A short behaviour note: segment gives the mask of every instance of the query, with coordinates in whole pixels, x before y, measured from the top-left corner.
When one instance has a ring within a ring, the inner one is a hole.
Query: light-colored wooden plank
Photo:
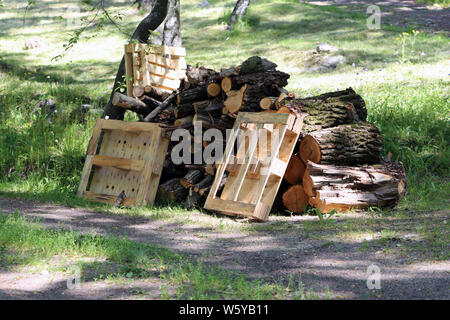
[[[89,179],[91,172],[92,169],[93,155],[87,155],[85,161],[83,168],[82,174],[77,194],[81,197],[82,196],[84,191],[86,190]]]
[[[92,164],[98,166],[109,167],[113,167],[125,170],[137,171],[141,171],[143,169],[144,165],[144,161],[140,160],[127,159],[123,158],[119,158],[102,155],[97,155],[95,156],[94,156]]]
[[[159,139],[159,144],[157,148],[158,152],[156,153],[156,157],[153,163],[152,167],[152,171],[151,180],[149,184],[147,195],[145,200],[149,205],[154,203],[158,188],[163,167],[163,163],[165,158],[169,143],[169,139],[161,138],[163,139]]]
[[[265,124],[270,123],[274,124],[278,123],[281,124],[285,124],[291,116],[290,114],[274,113],[266,113],[262,112],[258,113],[252,112],[240,112],[237,117],[236,121],[243,123]]]
[[[252,198],[251,202],[256,204],[261,201],[262,196],[270,175],[275,169],[276,166],[280,166],[279,170],[281,173],[277,176],[281,177],[283,176],[287,166],[287,163],[282,161],[279,162],[279,159],[277,158],[280,146],[282,145],[287,127],[286,125],[282,125],[276,136],[277,142],[275,146],[270,153],[272,158],[270,164],[268,172],[262,175],[259,181],[258,186]]]
[[[147,64],[147,69],[150,73],[151,74],[170,79],[175,80],[179,80],[178,72],[174,70],[156,65],[148,63]]]
[[[158,86],[162,86],[173,89],[174,90],[178,89],[180,84],[180,80],[177,79],[175,80],[170,79],[155,75],[156,74],[150,74],[150,77],[151,85]]]
[[[102,129],[107,130],[120,130],[128,132],[149,131],[155,130],[159,128],[159,125],[156,123],[134,122],[131,121],[129,122],[117,120],[108,120],[102,119]]]
[[[262,126],[258,124],[254,133],[250,137],[248,149],[246,153],[244,162],[241,166],[238,174],[235,180],[231,185],[230,190],[235,194],[230,198],[234,201],[236,201],[238,197],[241,190],[242,185],[248,170],[251,164],[251,159],[253,159],[253,155],[256,150],[257,145],[258,141],[258,132]]]
[[[94,127],[92,136],[89,143],[87,153],[89,155],[94,155],[97,149],[99,140],[103,126],[105,120],[103,119],[98,119]]]
[[[152,54],[169,55],[172,57],[184,57],[186,56],[186,52],[185,48],[181,47],[160,46],[150,45],[145,45],[141,44],[141,48],[146,52],[148,52]]]
[[[218,198],[208,198],[205,203],[204,208],[206,209],[233,215],[242,215],[251,216],[255,209],[255,205],[231,201],[229,200],[225,200]]]
[[[96,193],[87,191],[86,190],[83,194],[84,197],[90,200],[93,200],[98,202],[105,203],[113,204],[117,201],[117,196],[113,196],[109,195]],[[135,204],[135,199],[125,197],[121,205],[127,207],[133,207]]]
[[[158,149],[159,145],[159,131],[155,130],[152,134],[151,143],[147,150],[146,155],[145,153],[144,160],[146,161],[146,165],[140,177],[139,190],[136,198],[136,202],[138,205],[142,205],[146,203],[147,198],[153,170],[153,166],[155,162],[155,155],[157,155],[159,151]]]
[[[134,96],[132,95],[133,83],[133,73],[134,75],[133,68],[132,55],[131,53],[127,53],[125,49],[124,61],[125,63],[125,78],[127,94],[129,96]]]
[[[208,197],[215,198],[218,190],[219,185],[225,171],[227,164],[229,161],[232,154],[231,154],[233,150],[236,139],[237,138],[240,131],[240,129],[238,129],[237,122],[235,122],[234,126],[231,132],[231,134],[227,141],[225,150],[220,164],[216,174],[215,179],[212,186],[209,194]]]

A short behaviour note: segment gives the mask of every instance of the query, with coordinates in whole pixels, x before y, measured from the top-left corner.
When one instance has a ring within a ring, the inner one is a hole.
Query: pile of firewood
[[[405,188],[404,168],[401,164],[385,163],[381,161],[382,143],[380,133],[376,126],[366,121],[367,113],[364,100],[351,89],[326,94],[305,99],[296,99],[294,94],[285,90],[289,75],[276,69],[276,64],[259,57],[251,57],[238,66],[217,72],[203,67],[197,68],[188,66],[185,78],[176,92],[168,93],[153,87],[133,87],[134,98],[116,92],[113,101],[113,105],[137,112],[141,121],[159,123],[169,136],[175,129],[182,128],[189,130],[194,141],[194,123],[201,122],[203,130],[214,128],[221,130],[225,137],[225,131],[232,128],[237,115],[240,111],[251,112],[268,112],[291,113],[304,119],[303,133],[299,140],[296,153],[292,155],[284,179],[285,186],[280,189],[284,206],[292,212],[302,212],[307,205],[312,205],[323,211],[360,207],[393,205],[403,196]],[[171,159],[171,150],[179,142],[170,142],[157,197],[184,202],[186,207],[193,207],[206,197],[213,182],[216,169],[215,164],[174,164]],[[201,141],[202,148],[207,147],[207,142]],[[192,147],[192,159],[196,156]]]
[[[380,132],[376,125],[366,121],[367,112],[364,100],[350,88],[342,91],[328,93],[318,96],[305,99],[295,99],[288,101],[284,101],[281,110],[295,114],[307,113],[304,119],[303,136],[300,141],[296,153],[292,155],[284,179],[291,185],[286,188],[282,195],[282,201],[285,207],[294,212],[303,212],[305,205],[311,205],[323,212],[338,211],[344,211],[353,208],[365,208],[373,206],[382,207],[392,207],[402,198],[406,191],[406,179],[404,167],[401,163],[386,161],[382,159],[383,142]]]

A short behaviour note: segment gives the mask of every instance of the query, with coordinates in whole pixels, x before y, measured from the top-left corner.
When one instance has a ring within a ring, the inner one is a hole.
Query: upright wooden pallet
[[[214,181],[204,207],[206,209],[229,215],[249,217],[258,220],[266,220],[269,214],[300,132],[303,125],[303,120],[290,114],[256,113],[239,112],[231,134],[227,142],[222,161],[218,168]],[[219,186],[226,171],[229,173],[223,189],[219,191]]]
[[[78,191],[78,196],[105,203],[115,203],[121,193],[125,195],[121,205],[129,207],[140,205],[152,205],[155,198],[169,141],[168,139],[162,136],[163,130],[155,123],[133,122],[99,119],[96,124],[90,141]]]
[[[156,87],[164,91],[172,92],[178,89],[180,85],[180,79],[185,78],[186,69],[187,65],[185,59],[186,53],[185,48],[142,44],[129,44],[125,46],[125,64],[127,92],[127,96],[133,96],[133,87],[138,86],[146,87],[151,86]]]

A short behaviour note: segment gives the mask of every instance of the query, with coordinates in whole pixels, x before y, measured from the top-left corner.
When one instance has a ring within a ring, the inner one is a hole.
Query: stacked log
[[[133,92],[135,99],[116,92],[113,101],[114,105],[137,113],[143,122],[158,122],[168,136],[175,130],[181,128],[189,130],[192,147],[187,157],[195,164],[174,164],[171,158],[172,150],[178,141],[170,142],[158,193],[160,198],[181,202],[189,208],[199,205],[206,197],[213,182],[216,169],[215,163],[206,163],[202,156],[211,141],[199,141],[194,128],[194,123],[201,123],[203,130],[214,128],[222,131],[225,138],[227,129],[232,129],[238,112],[265,112],[290,113],[303,118],[303,129],[297,146],[288,163],[279,197],[290,212],[301,213],[309,206],[313,206],[324,212],[373,206],[386,207],[393,206],[405,193],[406,181],[402,163],[384,162],[381,157],[383,146],[380,131],[374,124],[367,122],[367,111],[365,101],[351,88],[307,98],[296,98],[295,94],[283,88],[288,84],[289,75],[276,69],[276,64],[256,56],[248,59],[241,64],[218,72],[209,68],[188,66],[185,78],[176,92],[168,92],[152,87],[134,87]],[[219,141],[224,150],[226,141]]]
[[[175,130],[181,128],[189,130],[191,134],[191,143],[195,142],[194,123],[201,123],[203,130],[214,128],[220,130],[226,137],[226,130],[232,128],[237,115],[240,111],[253,112],[258,112],[270,110],[276,111],[283,99],[295,96],[284,89],[288,82],[289,74],[276,70],[276,64],[260,57],[255,56],[246,60],[240,65],[218,71],[202,67],[194,67],[188,66],[185,78],[176,92],[169,93],[151,86],[134,88],[133,93],[137,98],[130,97],[116,92],[113,101],[114,105],[137,113],[144,122],[158,122],[168,136]],[[210,142],[206,141],[200,141],[200,149],[196,143],[197,151],[193,146],[189,156],[194,164],[173,164],[171,158],[172,148],[179,142],[171,142],[168,151],[158,192],[159,197],[169,200],[182,202],[189,208],[205,199],[213,182],[216,169],[216,165],[205,163],[202,156],[200,165],[194,161],[196,156],[206,148]],[[221,141],[224,149],[226,141]]]
[[[285,176],[285,180],[290,186],[285,189],[282,197],[284,206],[292,212],[301,213],[309,206],[313,206],[323,212],[342,211],[354,208],[365,208],[373,206],[382,207],[390,207],[396,204],[404,195],[406,191],[406,180],[403,165],[399,163],[383,161],[382,156],[383,146],[381,134],[376,125],[366,121],[367,112],[364,100],[350,88],[345,90],[327,93],[319,96],[301,99],[284,100],[278,112],[305,113],[303,132],[296,154],[292,154]]]

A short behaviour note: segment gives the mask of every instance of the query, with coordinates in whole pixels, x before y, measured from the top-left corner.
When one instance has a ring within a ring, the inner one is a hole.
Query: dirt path
[[[18,199],[0,198],[0,212],[7,214],[17,210],[29,217],[38,217],[44,226],[52,228],[70,228],[82,232],[95,232],[99,234],[124,235],[133,240],[157,244],[207,263],[238,271],[250,277],[271,280],[285,279],[292,275],[300,277],[305,287],[310,288],[321,297],[360,299],[374,298],[391,299],[450,299],[450,261],[435,261],[427,255],[435,249],[429,247],[429,243],[414,231],[425,222],[432,226],[447,223],[449,212],[418,213],[412,218],[383,218],[383,223],[371,221],[367,214],[350,214],[339,217],[329,228],[310,228],[315,217],[295,217],[278,222],[276,217],[268,223],[256,226],[261,230],[248,232],[241,231],[221,232],[211,228],[164,221],[91,212],[87,210],[35,203]],[[367,289],[367,268],[374,263],[381,269],[381,290],[371,290]],[[88,287],[72,297],[77,298],[106,298],[111,288],[99,286],[92,292]],[[27,287],[24,281],[19,288],[0,286],[0,298],[8,297],[8,289],[17,292],[12,297],[22,297],[21,292],[36,291]],[[370,236],[335,231],[345,229],[350,224],[365,230]],[[381,237],[383,230],[395,231],[397,236]],[[0,271],[0,284],[3,278],[13,276]],[[56,298],[65,291],[55,289]],[[126,297],[126,289],[117,294]],[[448,243],[444,249],[448,254]],[[151,298],[151,294],[144,297]]]
[[[437,33],[442,32],[448,34],[450,31],[450,8],[444,8],[411,0],[312,0],[306,2],[319,5],[335,5],[339,7],[347,8],[351,11],[356,11],[366,13],[368,5],[376,5],[380,7],[381,11],[381,23],[387,23],[402,27],[415,27],[421,31],[425,31]]]

